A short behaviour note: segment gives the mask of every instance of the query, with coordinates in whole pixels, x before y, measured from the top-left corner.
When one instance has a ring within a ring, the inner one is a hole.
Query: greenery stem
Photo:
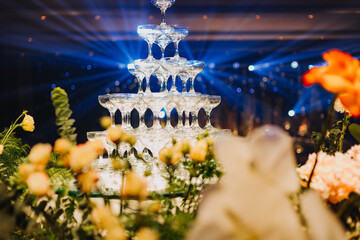
[[[342,152],[343,152],[343,142],[345,134],[346,131],[350,122],[350,117],[346,112],[344,115],[342,128],[338,146],[337,151]]]
[[[320,151],[322,147],[325,142],[327,131],[330,125],[331,120],[334,109],[334,104],[337,97],[337,95],[335,94],[330,104],[330,106],[327,113],[326,120],[322,127],[322,130],[321,137],[318,143],[315,147],[316,156],[314,165],[311,171],[308,182],[307,183],[307,188],[309,188],[311,183],[312,178],[314,174],[315,169],[318,161],[318,156]]]
[[[21,126],[21,124],[17,124],[17,123],[21,117],[27,113],[27,111],[23,111],[21,115],[17,118],[13,124],[12,123],[9,129],[5,135],[1,142],[1,145],[4,145],[6,142],[8,138],[11,134],[17,127]]]
[[[123,200],[124,187],[125,175],[125,171],[123,171],[122,174],[121,190],[120,193],[120,216],[122,216],[124,205],[123,201],[124,199]]]

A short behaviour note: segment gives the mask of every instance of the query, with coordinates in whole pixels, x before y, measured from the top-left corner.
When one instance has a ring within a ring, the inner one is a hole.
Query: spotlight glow
[[[295,111],[293,110],[289,110],[288,113],[289,116],[292,117],[295,115]]]
[[[293,61],[292,63],[291,61],[291,66],[294,70],[295,69],[298,67],[298,62],[297,61]]]
[[[165,112],[164,111],[160,111],[159,116],[159,118],[163,119],[164,117],[165,119]]]
[[[255,69],[256,68],[252,65],[249,65],[248,68],[249,71],[254,71]]]
[[[239,62],[234,62],[233,65],[234,70],[235,69],[239,69],[240,65]]]

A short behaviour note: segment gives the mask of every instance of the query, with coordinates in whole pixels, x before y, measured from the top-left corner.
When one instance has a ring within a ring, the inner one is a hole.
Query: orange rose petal
[[[319,68],[314,68],[310,69],[307,73],[304,74],[302,80],[304,85],[306,86],[310,86],[317,83],[321,80],[321,78],[326,71],[326,68],[324,67],[317,67]]]
[[[356,118],[360,116],[360,96],[357,94],[353,94],[347,93],[345,94],[341,94],[340,93],[339,98],[341,102],[351,114],[352,116],[356,117]]]
[[[330,74],[324,74],[322,77],[320,82],[319,82],[323,87],[325,89],[330,92],[336,93],[347,92],[351,92],[354,90],[354,86],[346,79],[338,75]]]

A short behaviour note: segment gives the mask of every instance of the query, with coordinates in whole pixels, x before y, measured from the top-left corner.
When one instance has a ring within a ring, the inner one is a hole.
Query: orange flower
[[[360,116],[360,63],[358,59],[353,58],[350,54],[337,50],[332,50],[323,54],[323,59],[329,64],[326,66],[313,68],[303,75],[303,83],[306,87],[316,83],[320,84],[328,91],[338,94],[340,100],[353,116],[358,117]]]
[[[78,181],[81,187],[81,190],[86,193],[89,194],[90,194],[92,189],[96,186],[97,181],[99,180],[98,176],[98,172],[95,170],[91,170],[85,173],[81,173],[79,176],[78,174]]]

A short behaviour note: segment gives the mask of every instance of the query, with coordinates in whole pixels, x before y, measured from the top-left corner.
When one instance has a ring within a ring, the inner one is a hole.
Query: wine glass
[[[152,75],[156,77],[159,80],[160,84],[160,92],[168,92],[167,87],[167,83],[169,76],[170,78],[170,73],[167,71],[161,66],[152,74]]]
[[[144,74],[136,69],[134,63],[131,63],[127,65],[127,67],[130,73],[137,78],[139,85],[138,93],[142,93],[143,92],[142,85],[143,80],[145,76]]]
[[[212,124],[211,126],[210,116],[212,109],[219,105],[221,101],[221,96],[211,95],[206,95],[201,97],[205,98],[207,103],[206,104],[205,103],[203,107],[206,113],[207,117],[206,124],[204,128],[204,130],[209,130],[213,129]]]
[[[186,65],[185,65],[183,70],[179,73],[179,76],[183,84],[182,91],[183,93],[186,92],[186,85],[187,81],[189,78],[189,76],[187,72],[186,71]]]
[[[179,53],[179,42],[183,39],[188,35],[189,30],[187,26],[175,25],[173,25],[171,30],[166,33],[165,32],[166,36],[172,40],[175,46],[175,53],[174,57],[176,58],[180,58]]]
[[[115,125],[115,113],[117,109],[117,107],[112,103],[111,98],[112,98],[110,94],[105,94],[107,95],[100,95],[98,96],[98,100],[101,106],[102,106],[107,109],[108,109],[112,121],[112,125]]]
[[[142,37],[148,44],[148,58],[146,59],[152,60],[154,59],[152,53],[152,46],[155,41],[162,33],[163,32],[159,29],[158,29],[156,25],[149,24],[147,25],[139,25],[137,29],[137,31],[140,37]]]
[[[170,92],[176,92],[176,77],[181,70],[183,69],[185,60],[182,60],[182,58],[168,57],[167,57],[162,60],[160,60],[161,65],[165,70],[169,71],[172,77],[172,86],[170,90]]]
[[[159,36],[155,42],[160,48],[162,53],[162,58],[166,57],[165,56],[165,50],[168,44],[171,43],[171,39],[170,39],[164,34],[163,34]]]
[[[191,93],[195,93],[194,86],[194,81],[196,76],[201,72],[202,72],[205,66],[205,64],[203,61],[193,60],[189,60],[191,61],[187,61],[184,67],[184,71],[186,71],[187,72],[189,77],[190,77],[191,85],[189,92]]]
[[[145,75],[146,83],[146,88],[145,93],[149,93],[151,92],[150,87],[150,77],[160,66],[159,61],[153,58],[151,61],[148,57],[147,59],[143,60],[135,60],[134,65],[137,70],[141,72]]]
[[[97,139],[100,139],[102,142],[107,153],[108,157],[110,157],[112,150],[113,152],[114,146],[111,145],[107,143],[106,138],[106,131],[89,131],[91,132],[87,132],[87,138],[89,141],[93,141]],[[103,157],[103,151],[99,159],[99,163],[97,163],[101,165],[105,164]]]
[[[163,25],[167,24],[165,22],[165,15],[167,8],[171,7],[175,1],[176,0],[151,0],[151,3],[157,7],[161,10],[162,22],[161,24]]]

